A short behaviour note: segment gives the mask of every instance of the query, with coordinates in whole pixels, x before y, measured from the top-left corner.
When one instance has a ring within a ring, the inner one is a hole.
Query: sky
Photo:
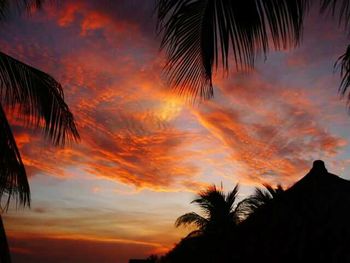
[[[294,50],[271,51],[266,58],[258,59],[254,70],[248,73],[236,72],[233,67],[227,77],[219,71],[214,78],[215,98],[201,103],[190,104],[167,88],[162,69],[165,62],[164,54],[159,50],[160,38],[155,32],[154,1],[129,0],[111,1],[75,0],[46,5],[39,11],[34,11],[29,15],[12,15],[0,28],[0,50],[55,77],[63,85],[66,101],[75,117],[82,140],[62,148],[53,146],[38,132],[25,127],[15,115],[9,118],[29,176],[32,195],[31,208],[10,209],[3,217],[14,262],[114,262],[127,263],[129,258],[143,258],[155,253],[164,253],[189,232],[189,229],[176,229],[174,223],[177,217],[189,211],[199,211],[190,203],[197,192],[212,184],[221,185],[227,191],[240,183],[240,198],[244,198],[263,183],[278,184],[288,187],[307,173],[314,159],[323,159],[329,171],[349,180],[350,150],[349,145],[350,118],[346,106],[346,100],[341,100],[337,92],[340,81],[339,74],[333,71],[334,63],[347,47],[347,36],[335,21],[312,10],[306,19],[302,44]]]

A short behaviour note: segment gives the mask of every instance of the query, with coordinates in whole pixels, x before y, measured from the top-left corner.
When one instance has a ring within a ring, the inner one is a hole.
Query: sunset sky
[[[241,198],[247,195],[255,188],[265,182],[289,186],[308,172],[313,159],[323,159],[331,172],[350,179],[350,117],[347,112],[346,100],[340,100],[337,91],[340,81],[339,74],[332,71],[334,63],[347,47],[347,36],[338,26],[337,22],[312,10],[306,20],[302,45],[295,49],[269,53],[267,57],[258,59],[255,70],[249,73],[238,73],[233,69],[227,78],[219,71],[215,77],[215,96],[212,100],[192,105],[172,92],[166,85],[162,73],[165,57],[159,50],[160,37],[155,32],[154,0],[128,0],[77,0],[45,5],[43,9],[24,16],[13,16],[1,26],[0,50],[18,59],[49,73],[63,85],[66,100],[77,121],[81,141],[64,148],[55,148],[38,132],[23,127],[22,122],[13,115],[10,119],[30,180],[32,195],[31,209],[11,209],[3,216],[14,262],[115,262],[126,263],[129,258],[142,258],[154,253],[164,253],[190,230],[174,228],[174,223],[177,217],[186,212],[196,210],[190,203],[196,192],[211,184],[223,185],[225,190],[230,190],[239,182]]]

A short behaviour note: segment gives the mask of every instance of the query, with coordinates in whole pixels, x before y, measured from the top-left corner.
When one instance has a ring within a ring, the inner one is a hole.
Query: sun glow
[[[167,99],[162,102],[159,108],[155,113],[158,118],[162,121],[166,121],[168,122],[174,120],[181,112],[184,107],[184,103],[177,97],[175,96],[169,96]]]

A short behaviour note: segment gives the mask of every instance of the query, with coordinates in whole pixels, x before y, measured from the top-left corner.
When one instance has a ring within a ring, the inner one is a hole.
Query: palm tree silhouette
[[[244,221],[248,216],[254,213],[260,208],[265,205],[269,203],[273,200],[281,196],[284,191],[284,190],[281,185],[279,185],[275,188],[268,184],[264,184],[264,189],[260,188],[255,188],[254,194],[253,194],[242,201],[238,204],[238,208],[240,217],[240,221]]]
[[[74,120],[73,116],[64,100],[63,90],[60,84],[51,76],[35,68],[21,62],[5,54],[0,51],[0,164],[0,207],[3,211],[7,210],[11,199],[15,199],[17,205],[30,206],[30,190],[26,172],[13,134],[5,112],[11,112],[19,115],[26,125],[30,127],[41,129],[45,137],[49,138],[54,145],[63,145],[68,141],[75,141],[79,139],[79,135]],[[40,7],[44,0],[21,0],[13,1],[5,0],[0,2],[0,23],[4,20],[11,9],[11,5],[15,4],[18,10],[36,8]],[[10,258],[4,229],[0,212],[0,262],[10,262]],[[7,196],[5,203],[2,203],[4,196]]]
[[[229,239],[203,235],[198,235],[183,239],[160,260],[165,263],[184,262],[259,262],[350,262],[350,253],[348,247],[350,240],[350,229],[349,225],[350,217],[350,181],[346,180],[328,172],[323,161],[315,160],[310,172],[290,187],[284,190],[280,186],[276,188],[266,185],[264,190],[257,188],[254,194],[246,200],[239,202],[235,209],[240,214],[243,204],[249,200],[253,205],[250,216],[243,220],[239,219],[239,223],[234,229]],[[192,219],[187,221],[196,223],[202,221]]]
[[[232,241],[239,222],[239,214],[238,205],[236,204],[238,191],[238,185],[235,186],[233,190],[225,194],[221,188],[219,189],[214,185],[199,193],[197,197],[191,202],[199,206],[202,211],[202,215],[193,212],[184,214],[177,219],[175,223],[175,227],[191,225],[197,228],[189,234],[183,239],[170,251],[161,260],[161,262],[200,262],[204,263],[221,262],[228,262],[230,255]]]
[[[8,121],[4,109],[8,112],[13,112],[19,115],[27,126],[41,129],[46,137],[49,138],[54,145],[63,145],[68,141],[74,141],[79,139],[79,135],[74,120],[73,116],[64,100],[64,94],[61,85],[51,76],[35,68],[21,62],[5,54],[0,51],[0,125],[1,129],[0,138],[0,146],[1,150],[0,159],[0,202],[5,194],[8,196],[5,208],[8,207],[9,201],[11,197],[15,198],[18,203],[22,205],[30,205],[30,192],[26,174],[23,163]],[[28,9],[40,7],[44,0],[18,0],[14,1],[18,8],[23,8]],[[1,1],[0,10],[0,22],[5,18],[11,5],[9,0],[5,1]]]
[[[255,60],[260,53],[265,56],[271,48],[278,50],[288,48],[293,48],[299,45],[302,35],[304,17],[311,5],[317,1],[305,0],[247,0],[243,1],[225,0],[157,0],[156,6],[158,23],[157,28],[162,35],[161,48],[166,51],[167,59],[165,70],[169,85],[183,95],[188,95],[190,99],[195,99],[199,96],[202,100],[213,97],[213,84],[212,80],[213,72],[221,65],[226,74],[229,70],[229,63],[231,56],[238,70],[248,70],[254,67]],[[339,18],[339,25],[350,26],[350,2],[346,0],[320,0],[320,13],[329,13]],[[341,68],[340,72],[342,79],[339,91],[344,96],[350,84],[350,44],[347,50],[338,60],[335,66]]]
[[[176,227],[189,225],[193,225],[197,227],[197,229],[191,232],[188,236],[201,235],[221,235],[229,233],[236,225],[238,221],[238,213],[237,206],[235,204],[238,192],[238,185],[235,186],[234,189],[226,194],[221,189],[217,189],[215,185],[213,185],[206,190],[198,194],[198,197],[191,202],[198,205],[201,209],[204,215],[204,217],[194,212],[184,214],[177,219],[175,223]]]

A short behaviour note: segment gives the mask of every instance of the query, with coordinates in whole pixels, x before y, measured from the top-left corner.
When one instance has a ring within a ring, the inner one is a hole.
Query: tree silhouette
[[[242,201],[238,204],[238,208],[240,217],[240,221],[241,221],[245,220],[248,216],[254,213],[260,208],[265,205],[269,203],[276,198],[280,197],[283,192],[284,194],[284,190],[281,185],[279,185],[275,188],[268,184],[264,184],[265,189],[259,188],[255,188],[254,194],[253,194]]]
[[[51,76],[35,68],[21,62],[1,52],[0,53],[0,161],[0,206],[2,203],[3,197],[7,195],[7,200],[2,208],[6,211],[12,198],[16,200],[16,204],[26,206],[30,206],[30,190],[26,173],[16,142],[6,115],[6,112],[16,113],[22,119],[27,126],[43,130],[45,137],[49,138],[54,145],[64,145],[66,141],[79,140],[79,135],[74,120],[73,116],[64,100],[63,90],[60,84]],[[4,0],[0,2],[0,23],[4,20],[14,5],[20,11],[24,9],[28,10],[40,7],[44,0],[20,0],[14,1]],[[0,258],[1,262],[10,262],[10,258],[6,239],[0,212]]]
[[[157,0],[156,6],[158,22],[157,29],[162,34],[161,49],[166,50],[167,60],[165,71],[170,86],[174,88],[182,95],[187,95],[193,99],[199,98],[206,99],[213,97],[213,84],[212,80],[213,72],[221,65],[224,71],[228,73],[231,56],[238,70],[248,70],[254,67],[255,59],[261,54],[265,56],[272,49],[293,48],[299,45],[301,41],[304,18],[311,4],[319,4],[320,13],[330,13],[339,19],[339,26],[349,27],[350,9],[350,2],[346,0],[322,0],[318,1],[304,0],[247,0],[243,1],[225,0]],[[350,45],[345,54],[341,56],[335,66],[340,67],[342,79],[339,90],[341,94],[345,94],[350,84]]]
[[[22,12],[24,10],[29,11],[33,9],[36,9],[41,8],[44,2],[47,2],[47,0],[1,0],[0,3],[0,21],[2,21],[7,18],[10,13],[16,8],[18,12]]]
[[[350,241],[350,213],[349,209],[350,203],[350,181],[341,178],[328,172],[323,162],[317,159],[308,174],[284,191],[281,187],[273,188],[265,185],[266,190],[258,189],[250,198],[255,204],[249,217],[239,221],[233,231],[229,233],[230,237],[216,238],[212,235],[196,235],[185,238],[163,257],[160,262],[165,263],[196,262],[206,263],[219,262],[291,262],[350,262],[350,252],[348,248]],[[247,200],[242,200],[235,209],[239,213],[242,205]]]
[[[24,166],[8,121],[5,112],[12,112],[18,114],[27,126],[41,129],[46,137],[49,138],[54,145],[64,145],[66,141],[79,140],[79,135],[74,120],[73,116],[64,100],[63,90],[60,84],[51,76],[35,68],[25,64],[1,52],[0,53],[0,124],[1,128],[0,139],[0,146],[1,150],[0,159],[0,200],[5,194],[9,197],[6,203],[6,208],[11,197],[15,198],[21,205],[29,205],[30,199],[30,191]],[[15,1],[18,7],[28,8],[38,7],[45,1],[35,0],[23,0],[21,1]],[[7,14],[11,1],[2,1],[0,7],[0,21],[4,19],[4,15]]]
[[[236,203],[238,191],[238,185],[235,186],[233,190],[225,194],[222,189],[218,189],[215,185],[199,193],[197,197],[192,202],[201,208],[203,216],[193,212],[182,215],[175,222],[176,227],[191,225],[197,228],[180,242],[175,248],[162,258],[161,262],[200,262],[204,263],[208,262],[226,262],[225,260],[229,258],[228,253],[232,238],[239,219],[239,215]]]
[[[235,204],[238,192],[238,185],[236,185],[234,189],[226,194],[223,193],[222,189],[217,189],[215,185],[204,191],[199,193],[198,197],[191,202],[199,206],[205,216],[202,216],[194,212],[184,214],[177,219],[175,223],[176,227],[189,225],[193,225],[198,228],[188,235],[190,236],[201,234],[210,235],[214,234],[217,235],[221,235],[231,231],[238,221],[238,213],[237,206]]]

